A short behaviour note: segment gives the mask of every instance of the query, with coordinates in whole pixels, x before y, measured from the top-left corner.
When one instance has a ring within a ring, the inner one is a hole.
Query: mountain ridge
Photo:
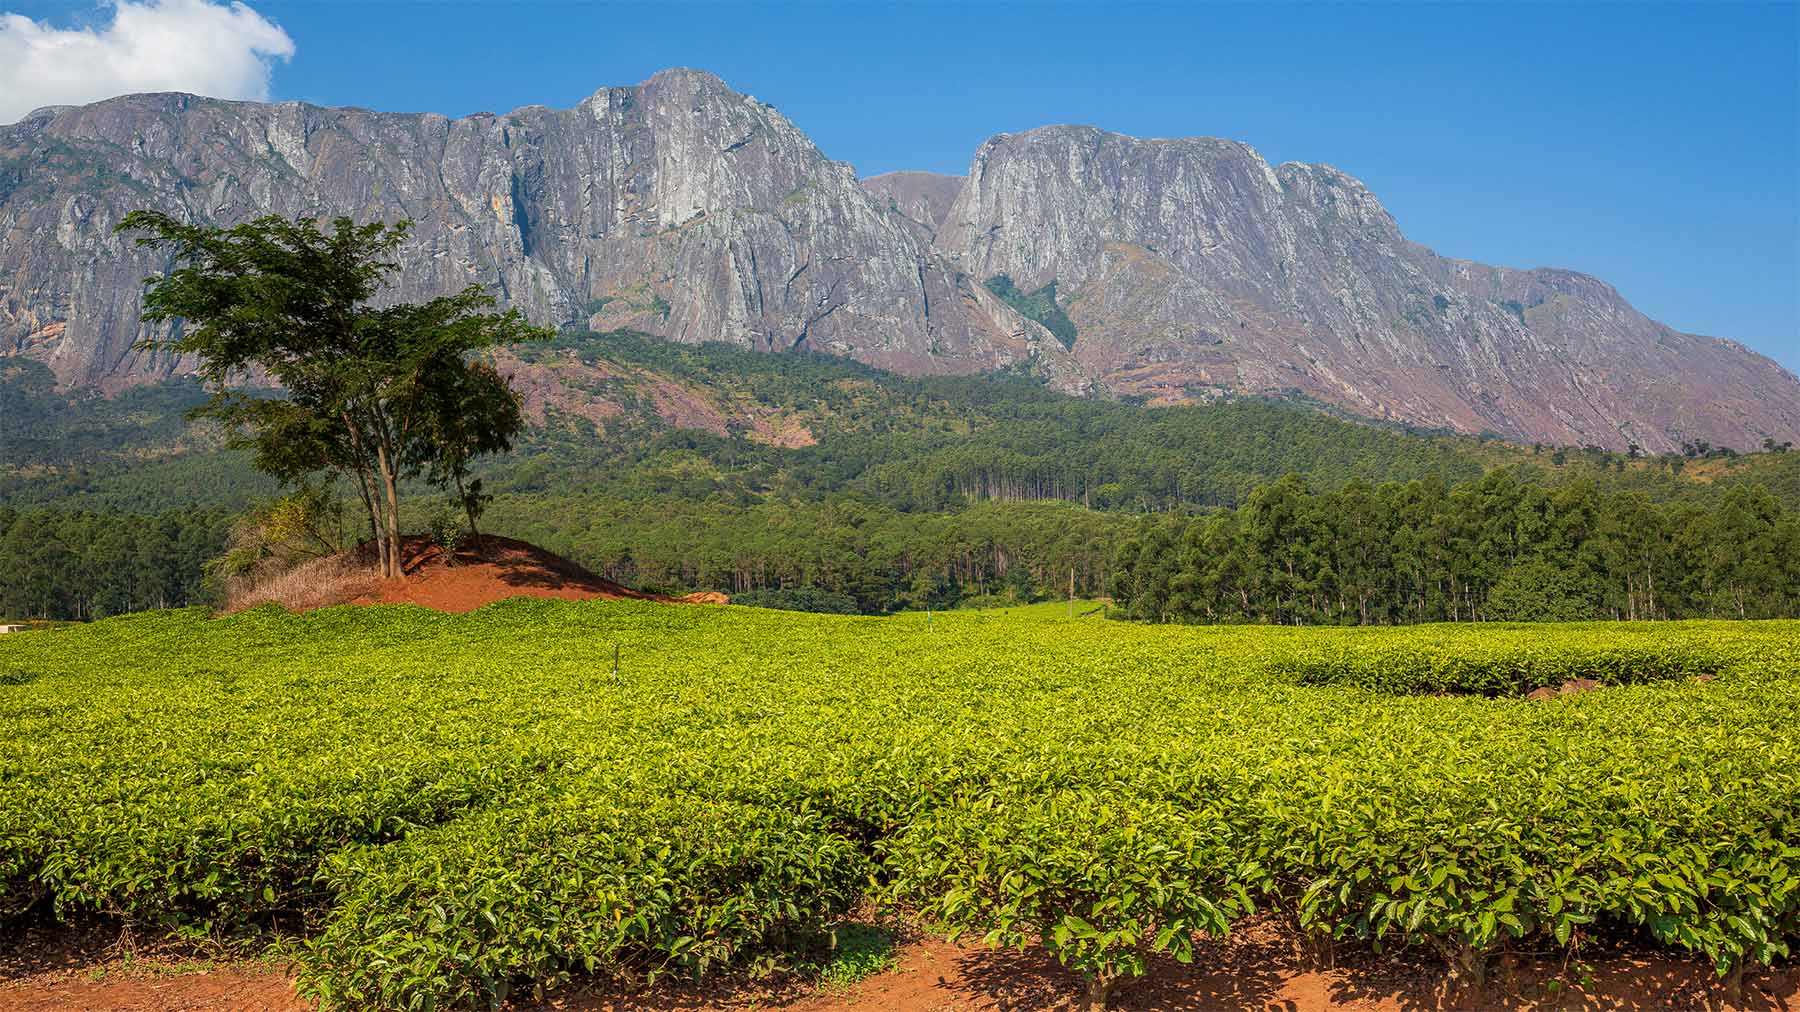
[[[1269,163],[1250,145],[1219,138],[1138,139],[1092,127],[1053,125],[993,136],[976,151],[967,176],[894,172],[859,180],[774,108],[702,71],[674,67],[636,85],[602,88],[568,110],[537,105],[460,117],[148,94],[38,112],[0,131],[0,348],[48,363],[62,384],[111,390],[182,372],[191,365],[136,350],[138,281],[164,266],[110,231],[127,210],[149,205],[190,219],[230,223],[265,213],[413,218],[419,223],[393,295],[411,299],[482,283],[539,322],[586,329],[634,328],[681,342],[723,340],[769,352],[809,347],[913,375],[1027,368],[1057,390],[1177,403],[1240,395],[1304,395],[1371,418],[1535,441],[1666,450],[1694,437],[1729,446],[1800,437],[1800,380],[1735,341],[1685,334],[1648,319],[1602,280],[1564,269],[1518,270],[1445,257],[1408,240],[1366,184],[1327,164]]]

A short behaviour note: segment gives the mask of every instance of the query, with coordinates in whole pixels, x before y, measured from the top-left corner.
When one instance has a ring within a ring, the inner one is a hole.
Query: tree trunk
[[[1116,974],[1103,969],[1087,975],[1081,1007],[1084,1012],[1102,1012],[1106,1009]]]
[[[360,468],[357,472],[358,488],[366,509],[370,525],[370,536],[374,542],[377,554],[377,568],[384,571],[387,554],[385,529],[382,521],[379,498],[374,489],[372,479],[366,471]]]
[[[403,578],[398,521],[398,503],[397,480],[394,461],[385,446],[377,446],[377,459],[385,494],[385,526],[387,534],[386,553],[383,562],[383,576],[389,579]]]
[[[473,502],[469,497],[465,488],[462,474],[458,472],[453,475],[459,498],[463,504],[468,522],[470,543],[478,556],[480,553],[480,539],[476,522],[476,515]]]
[[[376,546],[378,570],[386,577],[390,552],[386,527],[383,522],[380,499],[373,476],[369,471],[367,450],[354,417],[346,410],[339,416],[350,435],[353,450],[357,457],[356,472],[358,488],[370,516],[371,534]],[[382,459],[378,448],[378,460]]]

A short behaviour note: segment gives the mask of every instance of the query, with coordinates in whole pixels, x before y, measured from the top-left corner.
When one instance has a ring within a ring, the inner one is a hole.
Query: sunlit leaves
[[[1782,959],[1800,935],[1800,633],[1794,622],[1381,630],[1157,627],[1068,618],[1062,608],[851,619],[743,609],[517,600],[458,617],[399,607],[237,615],[155,614],[0,639],[0,668],[33,675],[0,683],[0,918],[40,903],[72,920],[103,913],[194,932],[293,931],[305,988],[334,1008],[479,1008],[572,978],[771,972],[808,963],[859,903],[883,900],[979,940],[1040,947],[1100,985],[1187,958],[1250,913],[1274,912],[1308,935],[1345,944],[1436,949],[1455,973],[1474,978],[1501,947],[1575,950],[1594,932],[1628,932],[1730,969]],[[1598,691],[1532,703],[1511,690],[1579,673],[1599,680]]]

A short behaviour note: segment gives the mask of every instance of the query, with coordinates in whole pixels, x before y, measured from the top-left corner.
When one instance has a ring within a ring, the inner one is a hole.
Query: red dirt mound
[[[508,597],[525,596],[577,600],[597,598],[612,600],[630,599],[674,603],[729,603],[726,595],[708,592],[677,598],[634,590],[598,576],[567,559],[519,540],[483,535],[478,544],[460,547],[451,559],[440,547],[422,536],[406,537],[403,544],[404,579],[374,582],[372,588],[350,599],[349,604],[408,603],[459,614]]]

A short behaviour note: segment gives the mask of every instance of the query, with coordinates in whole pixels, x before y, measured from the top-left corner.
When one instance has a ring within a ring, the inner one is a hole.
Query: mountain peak
[[[680,85],[731,90],[721,78],[707,71],[693,67],[677,66],[659,70],[643,82],[644,85]]]
[[[149,206],[186,220],[229,224],[268,214],[416,220],[393,295],[412,300],[480,283],[539,323],[598,329],[633,328],[682,342],[723,340],[766,351],[810,348],[909,373],[1026,368],[1060,389],[1137,396],[1159,404],[1240,395],[1313,398],[1371,418],[1540,441],[1663,450],[1693,439],[1741,447],[1800,437],[1800,379],[1733,343],[1685,335],[1645,317],[1602,282],[1570,271],[1516,270],[1443,257],[1407,240],[1367,185],[1329,164],[1269,163],[1250,144],[1210,137],[1143,139],[1073,123],[992,136],[976,151],[967,177],[900,171],[859,181],[777,112],[704,71],[677,66],[635,85],[603,89],[571,111],[529,105],[504,116],[445,117],[153,95],[31,114],[26,127],[0,130],[0,214],[12,223],[0,250],[0,352],[42,359],[66,385],[119,386],[182,372],[192,365],[139,351],[141,279],[165,265],[111,232],[126,212]]]

